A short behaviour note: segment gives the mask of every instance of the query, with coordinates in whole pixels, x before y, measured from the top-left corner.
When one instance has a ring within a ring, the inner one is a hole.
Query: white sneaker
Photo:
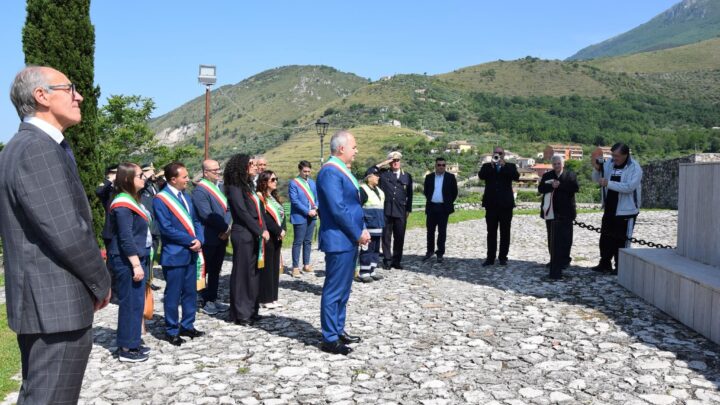
[[[214,302],[210,301],[206,302],[204,306],[200,309],[200,311],[208,315],[214,315],[218,313],[219,311],[216,307]]]

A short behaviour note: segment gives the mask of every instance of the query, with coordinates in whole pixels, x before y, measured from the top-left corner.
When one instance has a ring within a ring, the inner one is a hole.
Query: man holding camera
[[[635,220],[638,214],[641,203],[641,191],[642,169],[638,163],[630,157],[630,149],[625,143],[617,143],[611,147],[612,159],[605,161],[601,159],[592,161],[594,168],[592,178],[602,187],[602,203],[604,210],[602,219],[600,243],[600,263],[591,269],[598,272],[612,274],[617,274],[618,256],[619,249],[630,247],[630,240],[632,236]],[[614,257],[615,267],[611,267],[611,261]]]
[[[493,153],[492,162],[483,164],[478,174],[480,180],[485,180],[485,187],[482,201],[482,205],[486,211],[487,239],[487,257],[481,266],[486,267],[494,264],[496,256],[498,224],[500,229],[500,248],[498,258],[499,264],[503,266],[507,264],[510,241],[510,233],[513,210],[515,203],[512,182],[519,180],[519,173],[515,164],[506,162],[504,158],[505,153],[503,147],[496,147]]]

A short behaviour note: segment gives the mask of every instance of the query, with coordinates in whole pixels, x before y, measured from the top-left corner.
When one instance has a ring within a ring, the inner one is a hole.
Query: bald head
[[[218,161],[208,159],[202,162],[203,176],[206,179],[214,183],[218,182],[222,175]]]

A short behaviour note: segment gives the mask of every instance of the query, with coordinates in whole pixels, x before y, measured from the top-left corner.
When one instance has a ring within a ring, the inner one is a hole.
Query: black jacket
[[[445,172],[443,178],[442,192],[443,204],[444,209],[448,214],[454,212],[454,201],[456,200],[458,193],[457,183],[455,175]],[[429,209],[434,191],[436,174],[434,172],[427,175],[424,180],[424,194],[426,198],[426,206],[425,210],[426,214],[429,213]]]
[[[399,178],[390,170],[383,170],[380,174],[379,186],[383,191],[385,195],[385,206],[384,210],[385,216],[389,217],[404,218],[406,214],[412,211],[412,179],[411,174],[401,171]]]
[[[105,178],[102,184],[97,187],[95,191],[96,195],[99,199],[105,211],[104,225],[100,236],[105,240],[110,240],[113,236],[112,227],[108,210],[113,197],[115,193],[114,184]]]
[[[515,207],[514,195],[511,182],[519,180],[519,174],[514,163],[505,163],[497,173],[495,163],[484,163],[478,174],[480,180],[485,180],[485,187],[482,202],[482,206],[486,208],[511,208]]]
[[[579,187],[575,173],[565,169],[559,178],[553,169],[543,175],[538,187],[538,192],[542,194],[551,193],[555,190],[552,198],[553,214],[556,219],[575,219],[576,215],[576,210],[575,193],[579,192]],[[553,189],[552,184],[545,184],[549,180],[554,180],[556,179],[560,180],[560,184],[557,189]],[[541,199],[541,218],[545,218],[545,213],[543,209]]]

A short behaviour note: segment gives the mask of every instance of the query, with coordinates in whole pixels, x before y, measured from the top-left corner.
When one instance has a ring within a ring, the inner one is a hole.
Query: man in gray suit
[[[22,384],[17,404],[77,404],[84,373],[92,346],[92,325],[94,312],[106,306],[110,298],[110,278],[100,254],[93,229],[90,207],[80,180],[72,151],[62,132],[81,121],[80,103],[84,100],[64,73],[48,67],[27,67],[16,76],[11,88],[11,99],[22,121],[18,131],[0,154],[0,231],[5,251],[5,271],[8,320],[10,328],[16,332],[22,360]]]

